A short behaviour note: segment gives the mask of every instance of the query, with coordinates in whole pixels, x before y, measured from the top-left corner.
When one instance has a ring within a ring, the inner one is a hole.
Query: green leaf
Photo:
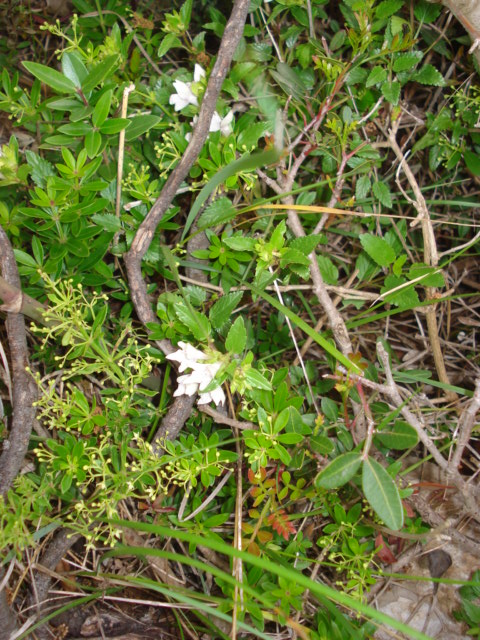
[[[92,130],[86,134],[84,142],[87,153],[89,158],[91,159],[97,156],[99,152],[102,145],[102,137],[100,133],[96,130]]]
[[[445,86],[445,81],[442,75],[434,66],[430,64],[426,64],[419,70],[412,75],[411,80],[415,81],[421,84],[433,86]]]
[[[394,105],[398,105],[400,97],[401,89],[401,84],[397,80],[392,82],[385,82],[381,87],[381,91],[383,95],[387,101]]]
[[[232,292],[225,295],[218,299],[211,308],[209,314],[209,318],[213,328],[218,330],[229,321],[234,310],[236,308],[243,296],[243,291],[238,291],[236,292]]]
[[[88,93],[94,89],[99,84],[111,76],[119,65],[120,60],[118,54],[107,56],[107,57],[94,67],[89,73],[82,84],[82,89],[84,93]]]
[[[337,268],[334,264],[331,259],[326,256],[320,255],[316,257],[322,277],[326,284],[333,285],[337,285],[339,273]]]
[[[378,181],[373,184],[373,193],[375,196],[385,207],[390,208],[392,207],[392,201],[390,192],[388,187],[383,181]]]
[[[242,316],[239,316],[231,327],[228,333],[225,344],[227,351],[233,354],[241,354],[245,348],[247,336],[246,331],[245,324]]]
[[[402,421],[396,421],[392,426],[378,431],[375,436],[382,444],[391,449],[400,450],[408,449],[416,446],[418,442],[418,434],[412,426],[406,422]]]
[[[365,497],[376,513],[383,521],[387,527],[393,530],[399,530],[403,525],[404,519],[403,508],[399,493],[396,484],[388,473],[377,461],[369,457],[363,461],[362,478],[362,486]]]
[[[425,24],[429,24],[435,21],[439,15],[442,10],[442,5],[439,3],[433,4],[427,0],[417,0],[414,5],[414,14],[418,21]]]
[[[323,242],[325,236],[317,234],[311,234],[311,235],[295,238],[288,244],[289,248],[302,252],[305,256],[309,256],[315,249],[319,243]]]
[[[444,278],[441,272],[433,267],[430,267],[422,263],[413,263],[408,272],[408,276],[409,280],[414,280],[422,276],[422,280],[417,284],[427,287],[441,287],[445,286]]]
[[[81,58],[77,52],[73,51],[68,51],[63,53],[62,58],[62,69],[64,76],[71,80],[77,88],[79,88],[84,79],[89,74]]]
[[[231,202],[227,197],[220,197],[210,204],[201,215],[198,221],[198,229],[205,229],[227,221],[233,219],[236,215],[236,211]]]
[[[464,150],[464,157],[466,165],[469,170],[473,175],[478,176],[480,175],[480,156],[472,151],[470,150]]]
[[[388,275],[385,279],[384,285],[381,289],[382,296],[385,301],[395,305],[402,309],[408,309],[413,308],[420,303],[418,296],[413,286],[408,283],[405,278],[392,275]],[[388,292],[392,290],[399,289],[391,293]]]
[[[241,131],[238,136],[237,143],[237,149],[239,150],[250,151],[256,148],[259,138],[265,135],[269,128],[268,123],[262,122],[254,123]]]
[[[25,155],[27,163],[31,170],[30,174],[32,179],[38,187],[43,187],[46,185],[46,181],[49,176],[55,176],[56,172],[52,164],[31,150],[26,150]]]
[[[252,171],[261,166],[276,163],[280,156],[280,151],[276,150],[270,150],[243,156],[238,159],[233,161],[218,171],[202,189],[200,193],[197,197],[188,215],[181,240],[185,238],[189,230],[196,218],[202,206],[212,192],[229,177],[243,171]],[[201,225],[199,220],[199,228],[204,228],[207,226],[203,221]],[[205,214],[200,217],[202,221]]]
[[[311,327],[300,317],[296,314],[288,307],[282,304],[272,296],[263,291],[250,283],[250,287],[255,294],[261,297],[277,310],[282,312],[286,316],[305,333],[309,336],[329,354],[339,362],[345,366],[348,370],[357,373],[362,373],[361,369],[354,363],[345,356],[325,338]]]
[[[257,241],[253,238],[242,236],[236,236],[222,239],[223,243],[230,248],[235,251],[253,251]]]
[[[380,20],[385,19],[391,16],[399,10],[403,5],[405,0],[384,0],[378,4],[375,10],[375,17]]]
[[[109,232],[118,232],[122,228],[121,221],[115,215],[111,214],[96,214],[91,217],[93,222],[101,227],[105,230]]]
[[[211,332],[210,324],[205,315],[189,307],[183,303],[175,305],[175,312],[179,320],[188,327],[196,339],[200,341],[203,341],[207,339]]]
[[[106,134],[114,134],[118,133],[122,130],[130,126],[130,120],[127,118],[110,118],[103,123],[99,128],[100,132]]]
[[[58,131],[67,135],[75,137],[79,137],[87,135],[92,129],[91,125],[86,123],[80,122],[75,123],[71,123],[58,127]]]
[[[126,132],[125,136],[125,140],[129,142],[138,138],[161,121],[161,117],[155,115],[148,114],[144,115],[140,115],[130,118],[130,124]]]
[[[245,374],[245,378],[248,384],[253,388],[267,390],[269,391],[272,390],[272,386],[270,382],[257,370],[252,368],[247,370]]]
[[[112,90],[108,90],[100,97],[96,105],[92,115],[92,121],[94,126],[97,127],[101,126],[104,123],[108,116],[110,109],[113,94]]]
[[[330,489],[335,489],[345,484],[355,475],[361,464],[361,453],[353,452],[349,452],[341,455],[336,458],[324,469],[320,473],[315,480],[315,486]]]
[[[394,249],[383,239],[372,234],[365,233],[359,236],[362,246],[371,259],[375,261],[380,266],[388,266],[393,263],[396,257]]]
[[[322,435],[312,435],[309,440],[310,446],[313,452],[318,454],[324,456],[330,455],[334,450],[335,446],[331,439],[326,436]]]
[[[359,177],[356,182],[355,193],[356,201],[360,201],[364,199],[369,195],[371,188],[371,182],[368,176],[364,175]]]
[[[173,33],[167,33],[160,43],[158,50],[157,55],[159,59],[163,57],[171,48],[183,48],[183,45],[180,39]]]
[[[418,52],[416,53],[408,53],[399,55],[395,60],[393,64],[393,68],[394,72],[400,72],[407,71],[413,68],[421,59],[423,54]]]
[[[366,88],[373,86],[386,80],[387,76],[387,69],[383,66],[376,66],[370,72],[366,81]]]
[[[60,93],[75,93],[76,88],[74,83],[64,75],[56,70],[35,62],[25,61],[21,63],[29,72],[45,84],[51,87],[56,91]]]

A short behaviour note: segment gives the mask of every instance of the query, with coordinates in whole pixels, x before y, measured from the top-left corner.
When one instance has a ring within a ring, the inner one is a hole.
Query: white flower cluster
[[[203,405],[212,401],[217,405],[225,403],[225,396],[224,392],[220,386],[209,392],[202,392],[211,382],[221,367],[221,362],[206,363],[201,361],[208,359],[208,356],[188,343],[182,342],[178,342],[179,350],[166,356],[169,360],[177,361],[179,364],[179,372],[181,373],[187,369],[192,369],[191,373],[177,377],[178,387],[174,393],[175,397],[183,395],[191,396],[197,392],[201,395],[198,401],[198,405]]]
[[[175,111],[181,110],[189,105],[198,106],[198,98],[193,92],[191,87],[193,83],[176,80],[173,84],[176,92],[170,96],[169,103],[174,105]],[[228,136],[232,131],[233,112],[231,111],[223,118],[215,111],[212,117],[209,130],[211,132],[220,131],[223,136]],[[199,65],[195,63],[194,74],[194,83],[200,82],[205,76],[205,70]],[[191,125],[194,126],[198,118],[195,116]],[[191,133],[188,133],[186,137],[189,141],[191,137]]]

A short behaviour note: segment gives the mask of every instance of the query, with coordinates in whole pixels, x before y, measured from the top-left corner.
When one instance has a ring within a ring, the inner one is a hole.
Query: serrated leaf
[[[355,195],[357,201],[362,200],[368,196],[370,192],[371,188],[371,182],[368,176],[364,175],[359,177],[356,182]]]
[[[121,222],[119,218],[112,214],[96,214],[91,217],[93,222],[109,232],[118,232],[121,228]]]
[[[198,222],[198,229],[205,229],[227,221],[232,219],[236,216],[236,211],[231,202],[227,197],[220,197],[210,204],[201,215]]]
[[[232,325],[228,333],[225,344],[227,351],[233,354],[241,354],[245,348],[247,336],[245,325],[243,317],[239,316]]]
[[[312,235],[302,236],[294,239],[288,244],[289,248],[299,251],[305,255],[305,256],[309,256],[315,249],[319,243],[323,242],[324,236],[319,234],[310,234]]]
[[[130,124],[125,135],[125,140],[128,142],[137,139],[161,121],[161,117],[155,115],[147,114],[145,115],[140,115],[130,118]]]
[[[381,91],[383,95],[387,101],[394,105],[398,105],[400,97],[401,89],[401,84],[397,80],[392,82],[385,82],[381,87]]]
[[[369,457],[363,462],[362,477],[362,486],[365,497],[378,516],[382,519],[386,526],[393,530],[399,530],[403,525],[404,518],[403,511],[403,507],[397,487],[391,477],[387,472],[375,459]]]
[[[73,82],[59,71],[38,63],[29,61],[25,61],[21,63],[29,72],[45,84],[51,87],[56,91],[60,93],[75,93],[76,88]]]
[[[384,285],[381,289],[381,293],[384,300],[403,309],[413,308],[419,304],[419,299],[414,287],[407,282],[405,278],[392,275],[388,275],[385,279]],[[393,293],[389,293],[393,290]]]
[[[362,246],[371,259],[380,266],[388,266],[393,263],[396,257],[394,249],[382,238],[375,236],[376,235],[366,233],[359,236]]]
[[[84,93],[88,93],[94,89],[98,85],[112,75],[119,65],[119,56],[115,54],[107,57],[94,67],[89,73],[82,84],[82,89]]]
[[[373,86],[386,80],[387,76],[387,70],[382,66],[376,66],[370,72],[366,81],[366,88]]]
[[[404,4],[404,0],[384,0],[379,3],[375,10],[375,17],[380,20],[385,19],[389,17],[398,11]]]
[[[324,469],[320,473],[315,480],[315,486],[330,489],[334,489],[344,485],[355,475],[361,464],[362,459],[360,453],[352,452],[342,454],[336,458]]]
[[[301,252],[295,249],[287,248],[283,253],[280,261],[280,265],[282,268],[292,264],[308,266],[310,263],[309,258]]]
[[[42,187],[46,186],[46,179],[50,176],[55,176],[56,172],[52,164],[34,152],[26,149],[25,155],[27,163],[31,170],[30,176],[37,186]]]
[[[180,321],[188,327],[197,340],[202,341],[206,339],[211,334],[210,323],[205,315],[190,308],[186,304],[182,303],[175,306],[175,313]]]
[[[260,122],[252,124],[240,132],[237,139],[237,148],[241,150],[250,150],[256,148],[259,138],[265,135],[269,128],[268,123]]]
[[[442,75],[433,65],[429,64],[425,64],[423,67],[412,75],[411,80],[415,81],[421,84],[432,86],[445,86],[445,81]]]
[[[418,0],[414,5],[414,14],[418,21],[425,24],[429,24],[435,21],[439,15],[442,10],[442,5],[439,3],[433,4],[427,0]]]
[[[225,245],[235,251],[253,251],[257,241],[253,238],[241,236],[233,236],[235,237],[225,238],[222,241]]]
[[[245,374],[245,378],[248,384],[253,388],[267,390],[272,390],[272,386],[270,382],[258,371],[254,369],[248,369]]]
[[[408,449],[416,446],[418,442],[418,434],[412,426],[406,422],[402,421],[396,421],[394,424],[377,432],[375,436],[382,444],[391,449],[400,450]]]
[[[179,48],[183,47],[183,45],[179,38],[173,33],[167,33],[163,39],[160,43],[157,54],[158,58],[162,58],[171,48]]]
[[[390,192],[388,187],[385,183],[381,181],[376,181],[373,185],[372,191],[375,196],[385,207],[390,208],[392,207],[392,201]]]
[[[423,54],[419,53],[406,53],[398,56],[395,60],[393,64],[393,72],[400,72],[407,71],[413,68],[422,58]]]
[[[412,264],[408,272],[408,276],[409,280],[414,280],[421,276],[423,276],[421,281],[417,284],[428,287],[443,287],[445,284],[444,278],[441,272],[434,268],[421,263]]]
[[[316,257],[318,264],[322,277],[326,284],[333,285],[337,285],[339,273],[337,268],[334,264],[331,259],[326,256],[320,255]]]
[[[213,328],[218,330],[227,322],[229,321],[234,310],[242,299],[243,295],[243,291],[237,291],[226,294],[217,300],[211,308],[209,314],[209,318]]]

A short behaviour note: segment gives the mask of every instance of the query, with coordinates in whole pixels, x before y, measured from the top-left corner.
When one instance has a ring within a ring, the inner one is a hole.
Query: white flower
[[[192,396],[196,393],[200,393],[200,397],[198,401],[199,405],[206,404],[212,401],[217,405],[225,403],[225,395],[220,385],[212,391],[201,393],[210,383],[218,372],[222,365],[222,362],[205,363],[200,361],[209,358],[206,354],[187,343],[183,342],[179,342],[180,349],[172,354],[166,355],[167,359],[179,362],[179,373],[191,368],[192,372],[177,378],[178,387],[174,393],[175,398],[182,395]]]
[[[202,78],[204,78],[206,74],[204,69],[199,65],[195,63],[194,70],[194,82],[200,82]]]
[[[212,117],[210,125],[210,132],[221,131],[221,134],[226,137],[233,131],[231,125],[233,118],[233,111],[231,111],[223,118],[215,111]]]
[[[179,111],[191,104],[198,107],[198,99],[191,89],[192,82],[187,83],[179,80],[177,80],[172,83],[177,93],[171,95],[168,102],[173,105],[176,111]],[[194,82],[197,83],[201,81],[201,79],[205,77],[205,70],[199,65],[195,63],[194,74]]]
[[[221,131],[221,134],[226,137],[232,132],[231,124],[233,120],[233,111],[231,111],[223,118],[215,111],[212,117],[209,129],[210,133],[211,132]],[[186,140],[190,142],[192,136],[192,132],[188,132],[185,136]],[[194,128],[198,120],[197,114],[192,121],[192,128]]]
[[[198,99],[190,89],[191,83],[187,83],[177,80],[172,83],[177,93],[171,95],[169,99],[169,103],[173,105],[176,111],[179,111],[190,104],[198,107]]]

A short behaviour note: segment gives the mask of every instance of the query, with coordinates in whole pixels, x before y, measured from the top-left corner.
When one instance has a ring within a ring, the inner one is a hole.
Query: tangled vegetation
[[[421,624],[381,603],[390,576],[411,581],[423,579],[405,568],[412,557],[427,555],[429,590],[456,585],[450,621],[458,632],[478,636],[479,567],[453,558],[449,543],[479,558],[478,411],[480,406],[478,212],[480,164],[480,97],[473,27],[456,11],[422,0],[235,0],[233,7],[197,0],[165,8],[147,0],[132,4],[107,0],[71,0],[48,19],[34,6],[10,1],[1,11],[10,28],[1,35],[0,271],[1,326],[0,521],[0,624],[9,638],[112,637],[245,638],[360,639],[394,637],[429,638],[433,603]],[[467,575],[450,573],[455,567],[468,566]]]

